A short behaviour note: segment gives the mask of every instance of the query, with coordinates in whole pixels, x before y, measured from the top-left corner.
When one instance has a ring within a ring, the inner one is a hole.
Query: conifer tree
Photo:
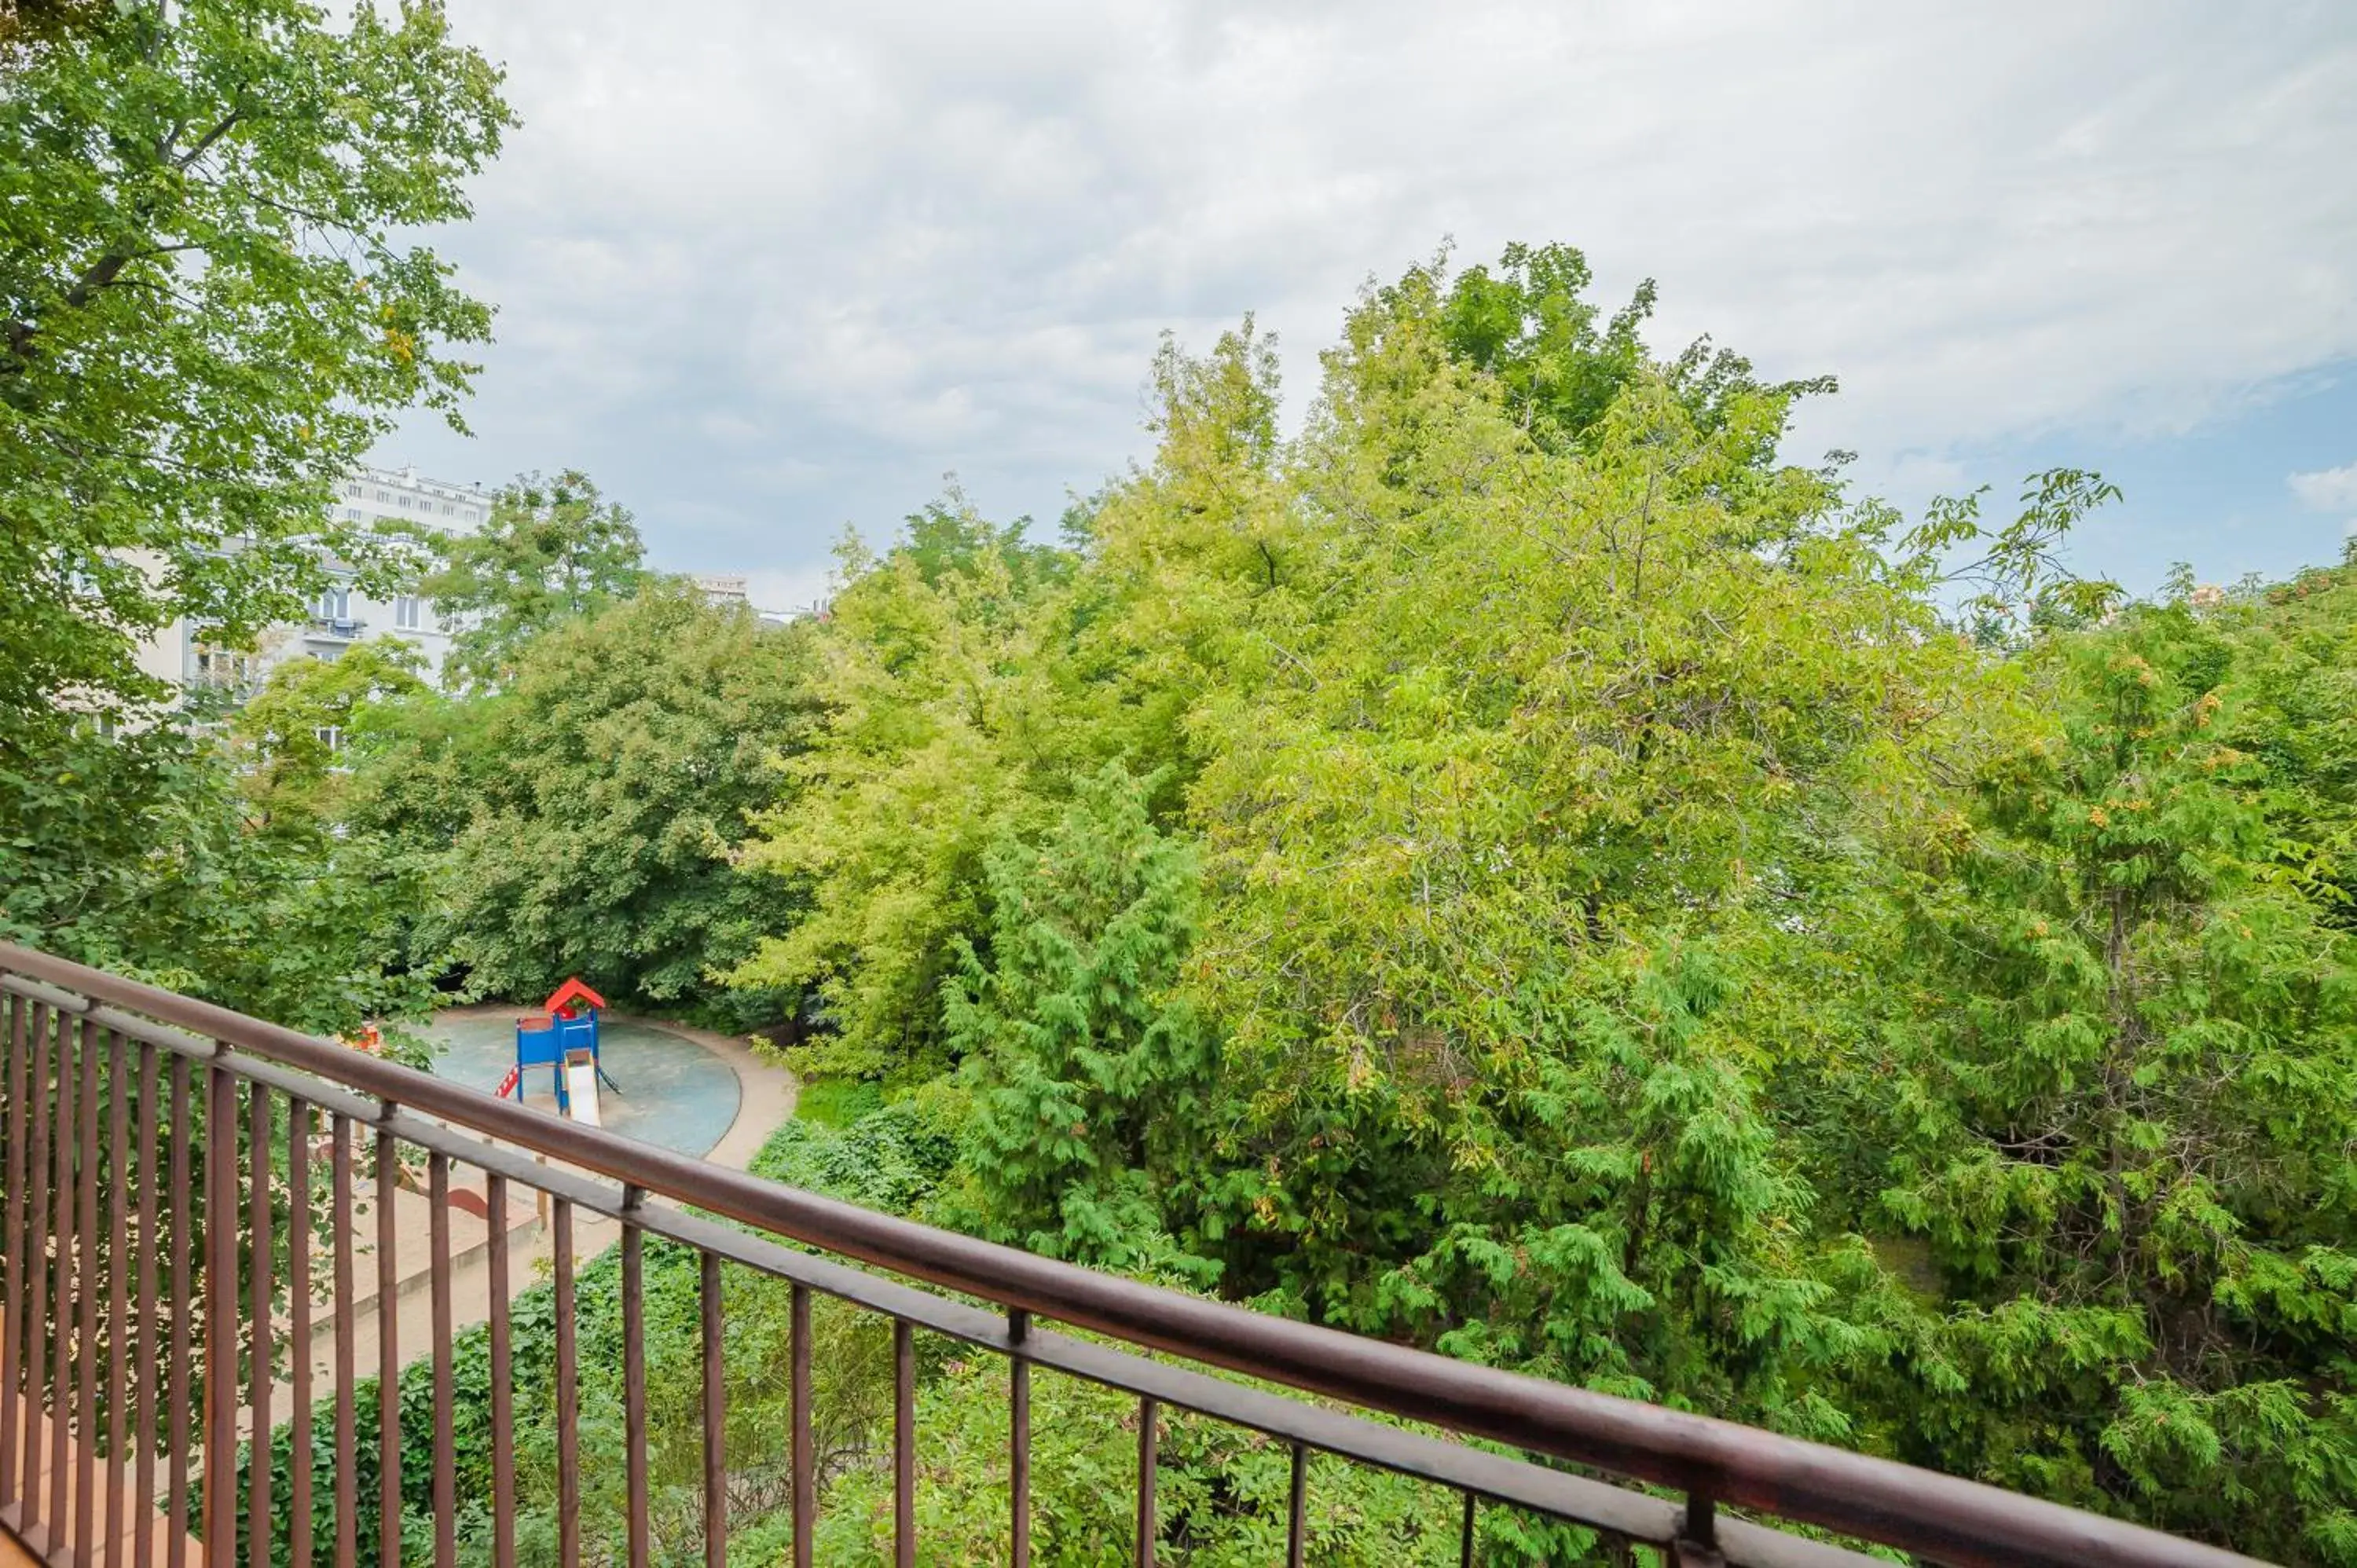
[[[1968,807],[1930,821],[1901,892],[1906,1009],[1856,1093],[1886,1159],[1878,1206],[1930,1245],[1939,1300],[1912,1318],[1900,1397],[1909,1458],[2139,1518],[2286,1561],[2357,1562],[2357,980],[2347,937],[2303,889],[2284,825],[2269,817],[2277,768],[2233,739],[2249,724],[2233,637],[2182,602],[2132,609],[2111,629],[2058,637],[2033,655],[2051,718],[1982,767]]]

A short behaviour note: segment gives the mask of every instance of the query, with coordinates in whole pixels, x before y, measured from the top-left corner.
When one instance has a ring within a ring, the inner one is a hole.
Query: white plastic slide
[[[595,1061],[587,1052],[570,1056],[565,1065],[571,1115],[576,1120],[591,1126],[602,1126],[599,1090]]]

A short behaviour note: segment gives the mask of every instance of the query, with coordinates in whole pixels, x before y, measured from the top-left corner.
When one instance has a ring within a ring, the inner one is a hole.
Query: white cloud
[[[1571,241],[1587,250],[1609,301],[1650,274],[1662,283],[1661,343],[1708,330],[1776,375],[1838,372],[1845,393],[1805,411],[1801,453],[1835,445],[1932,477],[1969,445],[2053,431],[2180,432],[2242,406],[2279,379],[2357,355],[2357,8],[2331,0],[2248,11],[2184,0],[1934,7],[1791,0],[1602,7],[1479,1],[1259,6],[1161,0],[900,0],[854,8],[712,1],[689,26],[655,27],[622,0],[458,0],[456,26],[505,64],[524,126],[478,189],[479,220],[444,243],[502,312],[468,457],[438,461],[430,431],[409,433],[420,462],[457,472],[583,463],[639,511],[651,534],[723,568],[818,566],[846,521],[877,536],[953,468],[988,510],[1049,515],[1137,449],[1137,388],[1162,328],[1198,344],[1249,309],[1280,333],[1296,410],[1356,285],[1429,255],[1445,234],[1471,260],[1512,239]]]
[[[2357,461],[2336,468],[2292,473],[2287,476],[2287,483],[2297,498],[2307,507],[2319,510],[2335,510],[2357,509]]]

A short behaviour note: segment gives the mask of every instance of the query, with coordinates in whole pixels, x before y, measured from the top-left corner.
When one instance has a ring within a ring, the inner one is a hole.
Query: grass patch
[[[794,1114],[796,1119],[835,1129],[845,1129],[861,1117],[881,1109],[884,1101],[880,1085],[866,1079],[828,1078],[805,1081],[799,1090]]]

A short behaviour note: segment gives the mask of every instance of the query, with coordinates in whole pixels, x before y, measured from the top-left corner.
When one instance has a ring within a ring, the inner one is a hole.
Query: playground
[[[551,1112],[595,1120],[608,1130],[683,1154],[709,1155],[737,1122],[745,1095],[738,1073],[726,1059],[683,1030],[607,1015],[594,1017],[597,1050],[594,1095],[580,1072],[565,1073],[567,1051],[585,1048],[566,1027],[584,1021],[570,1018],[548,1029],[518,1029],[518,1009],[471,1009],[440,1015],[429,1032],[442,1048],[431,1069],[436,1076],[495,1093],[518,1066],[519,1041],[524,1042],[527,1063],[520,1073],[522,1103]]]

